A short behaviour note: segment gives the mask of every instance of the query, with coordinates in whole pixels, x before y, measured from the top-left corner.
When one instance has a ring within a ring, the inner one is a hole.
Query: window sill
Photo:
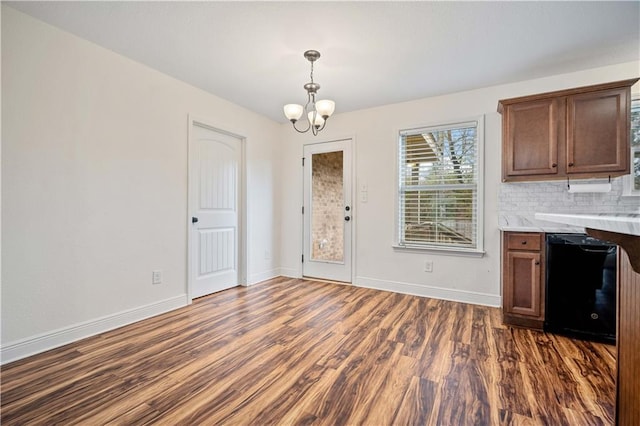
[[[392,246],[395,251],[404,252],[423,253],[427,252],[445,255],[458,256],[482,258],[485,254],[485,250],[457,248],[440,247],[410,246],[393,244]]]

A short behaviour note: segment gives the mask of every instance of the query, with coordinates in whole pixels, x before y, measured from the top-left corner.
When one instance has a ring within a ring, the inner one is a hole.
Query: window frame
[[[393,241],[392,246],[395,250],[420,253],[425,252],[433,252],[443,254],[482,257],[484,253],[484,216],[485,194],[484,171],[484,127],[485,115],[480,115],[452,120],[444,120],[426,125],[410,126],[399,129],[395,132],[395,175],[394,179],[395,189]],[[401,220],[400,216],[401,208],[401,182],[400,171],[401,145],[402,137],[408,133],[454,127],[458,126],[463,127],[475,122],[476,126],[476,152],[477,162],[476,166],[477,174],[476,199],[477,206],[475,227],[476,235],[476,246],[472,248],[441,244],[402,244],[400,236],[401,230]]]
[[[622,196],[627,197],[640,197],[640,189],[634,189],[634,165],[633,163],[635,154],[640,152],[640,146],[635,147],[631,145],[629,155],[630,169],[630,173],[623,176],[623,189]],[[634,102],[640,104],[640,93],[631,95],[630,108],[631,108]],[[629,136],[631,139],[631,132]]]

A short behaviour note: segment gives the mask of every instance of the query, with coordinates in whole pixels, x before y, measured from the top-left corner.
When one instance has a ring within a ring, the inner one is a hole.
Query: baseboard
[[[280,271],[279,275],[291,278],[301,278],[300,272],[296,269],[292,268],[282,268],[282,267],[278,270]]]
[[[388,291],[426,297],[453,301],[494,307],[501,307],[501,297],[497,295],[443,288],[410,283],[389,281],[359,276],[355,280],[354,285],[361,287]]]
[[[505,313],[503,316],[503,324],[534,329],[542,331],[544,327],[544,320],[527,318],[516,315],[510,315]]]
[[[46,351],[92,336],[179,308],[186,306],[188,302],[187,295],[183,294],[172,298],[117,313],[38,335],[3,345],[0,349],[0,364],[4,364]]]
[[[253,274],[251,274],[247,285],[252,285],[264,281],[277,277],[281,275],[280,268],[276,268],[271,270]]]

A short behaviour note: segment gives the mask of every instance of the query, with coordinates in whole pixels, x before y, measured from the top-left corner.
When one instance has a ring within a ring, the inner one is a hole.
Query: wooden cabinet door
[[[541,255],[537,252],[515,251],[508,251],[506,257],[506,275],[504,285],[504,309],[505,313],[523,315],[542,319],[541,298]]]
[[[548,98],[507,105],[503,114],[503,119],[507,121],[503,126],[503,180],[507,180],[511,176],[519,176],[556,175],[558,171],[558,146],[560,134],[559,127],[563,125],[564,115],[564,101],[556,98]]]
[[[628,105],[629,101],[628,94],[629,90],[625,88],[620,88],[567,96],[566,167],[567,174],[580,173],[615,172],[629,172],[629,135],[630,129]]]

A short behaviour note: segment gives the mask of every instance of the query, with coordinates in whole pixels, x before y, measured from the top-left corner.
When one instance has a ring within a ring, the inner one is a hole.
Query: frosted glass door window
[[[343,179],[343,151],[313,154],[311,163],[312,167],[312,205],[311,254],[313,260],[344,262],[344,231],[345,221]]]

